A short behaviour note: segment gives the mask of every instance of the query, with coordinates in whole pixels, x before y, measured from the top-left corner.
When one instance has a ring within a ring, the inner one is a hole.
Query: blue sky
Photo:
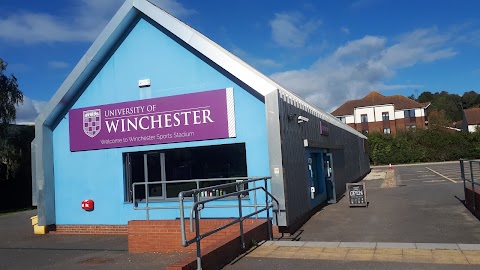
[[[196,0],[150,0],[286,87],[321,108],[330,112],[347,100],[361,98],[374,88],[386,95],[400,94],[407,95],[429,91],[435,92],[444,90],[462,95],[465,91],[475,90],[479,93],[480,77],[480,2],[471,0],[410,1],[378,0],[338,1],[244,0],[240,1]],[[24,104],[18,108],[18,122],[31,122],[67,76],[123,2],[122,0],[79,0],[45,1],[17,0],[0,2],[0,57],[9,63],[7,70],[15,75],[26,98]]]

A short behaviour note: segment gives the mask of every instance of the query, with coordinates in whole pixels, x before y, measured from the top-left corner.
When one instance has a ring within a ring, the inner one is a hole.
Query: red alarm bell
[[[89,199],[82,201],[81,205],[82,209],[86,210],[87,211],[93,211],[94,209],[94,201],[90,199]]]

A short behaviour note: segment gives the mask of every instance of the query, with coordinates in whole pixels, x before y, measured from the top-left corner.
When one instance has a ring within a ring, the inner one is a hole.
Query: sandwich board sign
[[[366,196],[366,188],[365,183],[347,183],[346,185],[347,195],[348,193],[349,205],[350,207],[355,206],[363,206],[367,207],[368,205],[367,199]]]

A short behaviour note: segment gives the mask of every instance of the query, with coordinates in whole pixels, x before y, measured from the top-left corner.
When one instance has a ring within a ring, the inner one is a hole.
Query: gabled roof
[[[480,108],[470,108],[465,110],[464,109],[465,119],[468,125],[480,125]]]
[[[374,90],[361,99],[348,101],[335,110],[332,115],[336,116],[353,115],[354,113],[354,109],[359,107],[363,107],[381,105],[393,104],[396,110],[401,110],[419,108],[423,108],[428,107],[429,104],[422,104],[415,101],[402,95],[385,96]]]
[[[249,65],[211,40],[147,0],[126,0],[119,10],[114,16],[75,67],[36,119],[35,123],[40,133],[43,126],[52,126],[65,111],[71,103],[80,93],[84,84],[101,64],[110,50],[140,14],[146,16],[164,28],[186,44],[200,53],[259,93],[262,97],[277,90],[286,94],[295,99],[298,103],[315,111],[325,120],[337,126],[361,137],[366,137],[350,127],[340,122],[330,114],[310,104]]]
[[[64,116],[74,100],[81,94],[89,80],[101,66],[113,48],[127,32],[134,22],[140,17],[145,17],[167,31],[190,50],[195,50],[208,59],[255,91],[261,96],[266,96],[277,91],[282,95],[287,96],[297,106],[303,110],[311,112],[324,120],[361,138],[367,139],[364,135],[338,120],[332,115],[317,108],[281,86],[209,39],[176,18],[146,0],[126,0],[121,7],[65,80],[36,119],[35,124],[35,138],[32,144],[32,152],[34,156],[32,175],[34,183],[33,204],[37,205],[38,221],[40,225],[55,224],[55,202],[53,194],[54,187],[53,183],[55,178],[53,162],[53,130],[60,118]],[[267,121],[275,121],[275,117],[268,115]]]

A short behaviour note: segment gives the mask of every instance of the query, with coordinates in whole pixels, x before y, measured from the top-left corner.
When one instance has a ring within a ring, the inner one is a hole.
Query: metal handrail
[[[476,204],[476,197],[475,186],[480,186],[480,183],[475,181],[473,169],[473,163],[477,163],[479,166],[479,170],[480,168],[480,160],[472,160],[460,159],[461,178],[462,178],[464,186],[464,191],[467,187],[466,181],[467,182],[471,183],[471,188],[473,196],[473,211],[475,212],[477,207]],[[465,178],[465,162],[469,162],[470,175],[470,179]]]
[[[149,182],[136,182],[132,184],[132,192],[133,210],[146,210],[146,220],[150,219],[149,210],[170,209],[179,209],[178,205],[174,206],[153,206],[153,207],[149,205],[150,201],[149,190],[148,186],[158,184],[167,184],[190,183],[196,183],[197,189],[200,189],[200,183],[205,182],[235,181],[239,180],[243,181],[240,183],[249,183],[253,181],[258,181],[258,179],[264,179],[262,178],[240,177],[233,177],[229,178],[216,178],[202,179],[180,180],[159,181]],[[145,207],[139,207],[136,202],[136,193],[135,195],[136,186],[142,186],[143,184],[145,187]],[[257,205],[257,195],[255,192],[253,195],[254,203],[244,207],[248,207],[256,209],[262,205]],[[232,208],[237,206],[236,204],[234,205],[221,205],[209,206],[206,208]]]
[[[198,209],[200,210],[206,208],[204,205],[209,202],[217,200],[228,197],[231,197],[237,195],[243,195],[248,192],[257,190],[261,189],[262,190],[267,194],[276,202],[278,207],[278,200],[277,200],[263,187],[254,187],[256,188],[245,189],[245,190],[233,192],[226,195],[220,196],[215,198],[209,199],[203,201],[195,202],[192,206],[190,210],[190,231],[192,232],[194,231],[193,226],[194,209]],[[245,216],[245,218],[255,215],[264,211],[266,210],[262,209],[261,210],[257,210],[254,212],[248,215],[248,217]],[[186,247],[185,242],[181,243]],[[187,242],[188,244],[192,244]]]
[[[279,209],[279,202],[268,190],[268,180],[271,177],[261,177],[245,180],[240,182],[230,183],[185,191],[179,192],[180,219],[181,223],[182,243],[184,247],[196,242],[197,264],[197,269],[202,269],[201,260],[201,239],[213,234],[237,223],[240,223],[240,235],[242,248],[245,249],[245,242],[243,228],[243,221],[246,219],[264,211],[266,212],[267,223],[270,223],[270,208],[273,208],[273,200],[277,205],[277,209]],[[211,202],[233,196],[237,196],[238,204],[239,217],[228,223],[200,235],[200,217],[199,212],[205,208],[205,204]],[[247,215],[243,216],[242,209],[242,201],[241,197],[251,191],[255,191],[257,190],[263,190],[265,193],[265,207],[255,211]],[[193,215],[195,219],[195,237],[187,241],[185,229],[184,207],[183,203],[186,196],[193,196],[194,200],[194,204],[191,206],[190,217],[190,230],[193,231]],[[226,187],[235,187],[237,191],[220,196],[213,197],[200,201],[198,196],[201,192]],[[254,182],[264,180],[264,186],[238,190],[246,183]],[[272,237],[272,231],[271,224],[267,224],[268,237],[270,240]],[[278,220],[278,211],[274,211],[276,220]],[[270,196],[271,201],[268,200]]]

